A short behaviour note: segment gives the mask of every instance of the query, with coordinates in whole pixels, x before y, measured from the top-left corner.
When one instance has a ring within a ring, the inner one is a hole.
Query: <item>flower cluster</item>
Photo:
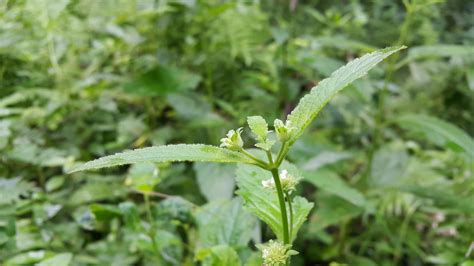
[[[295,188],[298,183],[298,179],[293,176],[289,174],[287,170],[282,170],[279,175],[280,180],[283,191],[290,193],[295,190]],[[267,180],[263,180],[261,185],[265,188],[275,189],[275,183],[273,179],[269,179]]]
[[[240,150],[243,146],[243,141],[241,137],[242,128],[240,128],[236,130],[231,130],[227,133],[226,138],[222,138],[220,147],[227,148],[235,151]]]
[[[292,135],[296,129],[297,128],[293,126],[291,122],[287,120],[284,124],[282,120],[276,119],[274,122],[274,126],[276,134],[278,138],[281,142],[284,142],[288,140],[292,137]]]
[[[271,240],[265,244],[260,244],[256,246],[262,253],[262,257],[264,261],[264,265],[269,266],[276,266],[285,265],[287,260],[290,256],[298,254],[298,252],[294,250],[291,250],[291,245],[285,245],[280,241]]]

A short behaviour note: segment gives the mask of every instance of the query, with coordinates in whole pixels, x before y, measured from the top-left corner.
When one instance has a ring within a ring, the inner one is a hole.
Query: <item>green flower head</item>
[[[231,150],[240,150],[243,146],[243,141],[241,137],[242,128],[240,128],[236,130],[231,130],[227,133],[226,138],[222,138],[220,147],[227,148]]]
[[[264,265],[269,266],[279,266],[284,265],[290,256],[298,254],[298,252],[294,250],[291,250],[291,245],[285,245],[280,241],[276,240],[271,240],[265,244],[260,244],[256,246],[262,253],[262,257],[264,261]]]
[[[283,191],[290,193],[295,190],[295,188],[298,183],[298,179],[293,176],[293,175],[289,174],[287,170],[282,170],[279,175],[280,180]],[[275,184],[273,179],[271,178],[272,179],[264,180],[261,182],[263,187],[266,188],[275,189]]]
[[[285,124],[280,120],[278,119],[277,118],[274,122],[274,126],[276,134],[279,140],[282,142],[289,140],[292,136],[293,133],[296,129],[296,127],[292,126],[292,124],[291,122],[287,120]]]

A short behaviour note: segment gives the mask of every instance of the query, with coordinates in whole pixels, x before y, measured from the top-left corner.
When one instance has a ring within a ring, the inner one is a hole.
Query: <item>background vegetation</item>
[[[459,0],[343,0],[240,1],[162,0],[0,0],[0,265],[177,265],[231,265],[215,258],[219,245],[229,245],[244,265],[259,265],[260,256],[254,244],[271,239],[270,232],[245,210],[235,193],[235,166],[205,163],[147,164],[66,175],[67,170],[77,163],[127,149],[170,143],[196,142],[217,145],[228,129],[243,126],[248,115],[262,115],[269,121],[284,117],[308,90],[348,60],[381,47],[405,43],[410,48],[394,56],[335,98],[291,151],[290,160],[302,169],[304,179],[297,190],[316,205],[293,247],[302,254],[293,260],[291,265],[322,265],[344,263],[351,265],[474,265],[474,143],[473,139],[474,55],[474,2]]]

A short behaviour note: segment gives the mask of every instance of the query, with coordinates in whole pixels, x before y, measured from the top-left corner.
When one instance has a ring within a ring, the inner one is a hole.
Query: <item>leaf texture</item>
[[[195,161],[206,162],[233,163],[247,163],[251,164],[254,162],[240,153],[221,148],[214,146],[199,144],[175,144],[177,145],[156,146],[127,151],[113,155],[107,156],[91,161],[72,169],[70,172],[74,172],[129,164],[147,162],[159,163],[164,162]]]
[[[293,136],[289,142],[291,146],[302,134],[304,130],[311,122],[325,105],[340,91],[355,80],[365,75],[371,69],[383,60],[392,54],[406,47],[402,46],[400,47],[391,47],[376,51],[354,60],[332,73],[330,77],[323,80],[306,95],[302,98],[296,108],[288,115],[287,120],[291,121],[292,125],[297,128]]]

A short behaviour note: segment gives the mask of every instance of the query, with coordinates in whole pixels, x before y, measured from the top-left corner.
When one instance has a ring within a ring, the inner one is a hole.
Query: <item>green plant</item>
[[[320,111],[337,93],[355,80],[361,77],[385,58],[406,47],[401,46],[388,48],[371,53],[350,62],[345,66],[337,70],[328,78],[322,81],[300,100],[299,104],[288,116],[286,122],[276,119],[274,123],[274,135],[269,131],[267,122],[260,116],[250,116],[247,121],[256,141],[255,146],[262,151],[256,152],[244,150],[244,143],[241,136],[242,128],[235,130],[230,130],[225,138],[221,139],[221,147],[198,144],[183,144],[160,146],[138,149],[100,158],[86,163],[71,170],[73,172],[134,163],[153,162],[200,161],[227,163],[236,163],[252,165],[260,168],[265,171],[254,172],[253,180],[260,179],[261,187],[252,187],[253,182],[248,180],[249,176],[240,177],[239,185],[240,189],[238,193],[243,197],[250,211],[269,225],[278,239],[258,247],[262,250],[264,262],[268,265],[277,265],[288,264],[289,257],[298,253],[291,249],[291,245],[299,229],[313,205],[303,198],[291,195],[298,181],[298,173],[295,167],[284,161],[289,150]],[[273,197],[263,198],[257,196],[264,191],[274,191],[277,197],[279,210],[275,212],[271,207]],[[274,153],[272,148],[278,141],[278,152]],[[266,175],[271,175],[271,179],[265,179]]]

